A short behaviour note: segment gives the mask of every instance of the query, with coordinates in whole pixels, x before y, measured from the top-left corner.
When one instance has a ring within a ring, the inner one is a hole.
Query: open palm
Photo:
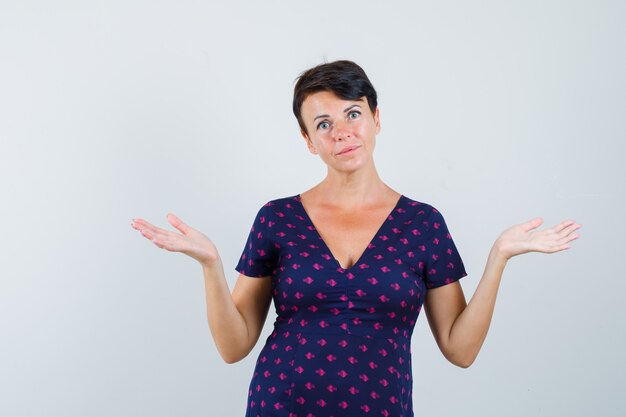
[[[159,228],[140,218],[133,219],[131,226],[142,233],[143,236],[150,240],[159,247],[170,251],[181,252],[195,259],[203,265],[210,265],[219,262],[219,256],[216,247],[210,239],[202,233],[192,228],[184,223],[176,216],[172,212],[166,216],[169,223],[182,233],[178,233]]]
[[[510,227],[501,234],[496,241],[496,245],[501,253],[508,259],[514,256],[530,252],[554,253],[560,251],[565,250],[570,248],[569,243],[580,236],[574,232],[582,226],[571,220],[566,220],[550,228],[542,230],[534,230],[544,222],[542,218],[538,217],[527,222]]]

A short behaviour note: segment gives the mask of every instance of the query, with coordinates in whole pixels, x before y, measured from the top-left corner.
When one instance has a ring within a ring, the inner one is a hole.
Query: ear
[[[303,130],[301,130],[301,134],[306,143],[309,150],[312,154],[317,154],[318,152],[317,150],[312,143],[312,142],[308,136],[308,134]]]
[[[379,133],[380,133],[381,128],[380,124],[379,109],[377,106],[374,113],[374,118],[376,130],[377,135]]]

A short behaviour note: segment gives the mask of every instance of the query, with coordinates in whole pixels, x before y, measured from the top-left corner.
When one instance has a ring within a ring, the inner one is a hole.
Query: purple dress
[[[432,206],[402,196],[356,263],[347,269],[341,267],[315,228],[298,195],[269,201],[258,212],[236,270],[249,277],[271,276],[271,290],[277,316],[273,329],[259,355],[249,388],[246,417],[413,417],[411,351],[411,336],[427,290],[451,283],[467,275],[463,264],[441,214]]]

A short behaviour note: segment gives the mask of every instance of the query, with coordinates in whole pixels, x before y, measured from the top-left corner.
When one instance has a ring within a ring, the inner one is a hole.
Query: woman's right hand
[[[144,220],[136,217],[131,224],[133,228],[141,232],[143,236],[150,240],[159,247],[169,251],[180,252],[185,254],[197,260],[204,267],[210,267],[219,264],[220,260],[216,247],[210,239],[202,233],[192,228],[184,223],[176,216],[170,212],[166,217],[170,224],[182,233],[181,234],[156,227]]]

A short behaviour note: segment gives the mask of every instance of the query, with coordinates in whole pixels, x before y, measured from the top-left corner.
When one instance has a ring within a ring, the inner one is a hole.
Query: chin
[[[365,160],[360,159],[356,160],[344,161],[343,163],[337,164],[333,167],[336,171],[347,173],[353,173],[362,170],[367,169],[370,164]],[[373,167],[373,162],[371,164]]]

